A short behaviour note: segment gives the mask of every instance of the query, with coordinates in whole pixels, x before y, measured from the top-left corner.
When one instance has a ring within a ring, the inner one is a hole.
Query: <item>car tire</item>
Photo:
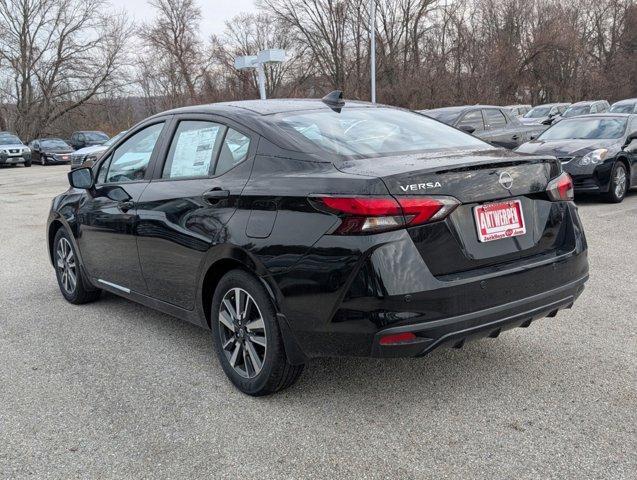
[[[65,299],[72,304],[83,304],[95,301],[101,296],[101,289],[95,289],[84,277],[75,248],[71,239],[67,232],[61,227],[55,234],[53,246],[53,260],[57,279],[60,290]]]
[[[213,295],[211,311],[211,326],[214,348],[225,374],[236,387],[244,393],[253,396],[267,395],[289,387],[298,379],[303,370],[304,365],[292,365],[287,358],[274,307],[265,289],[255,277],[242,270],[232,270],[221,278]],[[237,309],[237,294],[239,308]]]
[[[624,163],[620,161],[616,161],[612,168],[608,193],[606,195],[607,200],[612,203],[621,203],[625,197],[628,190],[628,172]]]
[[[25,162],[24,166],[27,167],[31,167],[32,163],[31,161],[27,161],[29,162]]]

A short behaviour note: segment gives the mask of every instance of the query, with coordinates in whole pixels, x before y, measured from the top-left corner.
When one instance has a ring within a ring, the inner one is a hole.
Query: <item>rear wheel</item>
[[[628,189],[628,175],[626,167],[621,161],[616,161],[612,170],[609,191],[606,195],[607,200],[613,203],[618,203],[622,202]]]
[[[238,389],[247,394],[255,396],[267,395],[288,387],[297,380],[303,369],[303,365],[296,366],[289,363],[285,351],[274,308],[264,288],[253,276],[242,270],[233,270],[226,274],[220,281],[215,291],[212,302],[212,319],[211,326],[215,350],[226,375]]]
[[[97,300],[101,294],[101,290],[93,288],[85,279],[80,268],[78,257],[75,250],[72,242],[66,231],[61,227],[57,232],[54,239],[54,248],[53,252],[56,275],[61,293],[68,302],[75,304],[82,304],[91,302]]]

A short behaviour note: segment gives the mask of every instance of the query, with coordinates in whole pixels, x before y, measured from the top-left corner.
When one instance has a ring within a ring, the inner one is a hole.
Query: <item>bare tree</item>
[[[145,47],[145,51],[140,62],[140,82],[146,96],[151,99],[162,97],[165,101],[160,106],[169,107],[185,103],[195,103],[197,99],[202,80],[210,64],[209,55],[205,50],[199,32],[199,26],[201,19],[201,10],[194,0],[150,0],[149,4],[156,10],[156,17],[153,22],[142,26],[139,35]]]
[[[6,101],[14,107],[13,129],[26,140],[44,133],[52,123],[98,96],[116,91],[126,82],[124,69],[126,62],[125,44],[131,28],[123,15],[97,13],[106,11],[106,4],[101,0],[0,0],[0,74],[8,79],[3,92]]]

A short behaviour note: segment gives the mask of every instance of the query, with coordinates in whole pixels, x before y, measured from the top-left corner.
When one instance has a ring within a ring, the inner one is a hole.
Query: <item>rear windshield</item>
[[[619,105],[614,105],[608,110],[612,113],[632,113],[637,110],[636,109],[636,104],[623,104]]]
[[[452,125],[458,118],[462,114],[464,110],[460,109],[452,109],[454,110],[446,109],[433,109],[435,110],[422,111],[423,114],[431,118],[433,118],[449,125]]]
[[[402,110],[382,107],[374,108],[343,109],[340,113],[333,111],[318,111],[280,114],[277,118],[277,125],[296,135],[300,135],[324,151],[344,156],[368,157],[407,153],[436,149],[473,148],[486,148],[490,146],[484,142],[465,133],[419,114]]]
[[[622,137],[625,131],[627,122],[626,119],[618,118],[575,118],[568,120],[563,120],[550,128],[540,135],[538,139],[545,140],[582,139],[614,139]]]

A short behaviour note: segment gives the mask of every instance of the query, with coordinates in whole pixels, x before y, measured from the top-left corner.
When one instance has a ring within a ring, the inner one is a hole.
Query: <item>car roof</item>
[[[629,99],[624,99],[613,103],[612,105],[620,105],[637,103],[637,98],[631,98]]]
[[[566,118],[562,121],[577,119],[592,118],[606,117],[615,118],[637,118],[637,114],[627,113],[621,113],[606,112],[602,113],[590,114],[575,116],[570,118]]]
[[[186,113],[214,113],[234,115],[239,114],[249,114],[257,116],[271,115],[275,114],[311,110],[331,110],[331,106],[319,99],[270,99],[268,100],[248,100],[224,102],[183,107],[163,112],[159,115],[177,114]],[[364,107],[372,108],[386,106],[362,101],[344,100],[343,104],[341,108]]]
[[[576,102],[571,104],[571,106],[582,106],[591,105],[595,103],[601,102],[605,102],[605,100],[585,100],[587,101],[582,101]]]

